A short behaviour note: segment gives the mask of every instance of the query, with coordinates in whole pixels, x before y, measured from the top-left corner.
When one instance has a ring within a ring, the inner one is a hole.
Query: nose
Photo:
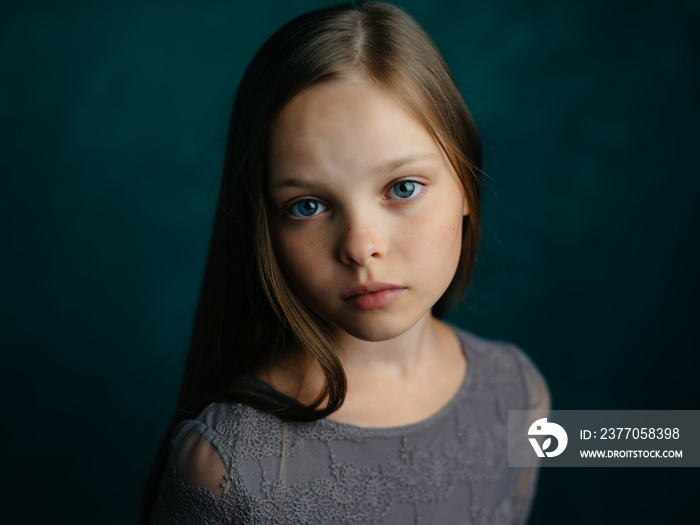
[[[341,261],[345,264],[352,266],[365,266],[373,260],[380,258],[385,254],[386,250],[385,238],[380,224],[377,217],[371,216],[366,216],[361,219],[357,218],[347,217],[344,226],[344,231],[340,238],[340,247],[339,252]]]

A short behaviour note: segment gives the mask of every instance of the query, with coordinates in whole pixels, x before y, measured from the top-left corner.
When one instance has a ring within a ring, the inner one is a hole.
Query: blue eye
[[[289,208],[289,212],[293,217],[302,219],[311,217],[326,210],[326,206],[318,201],[310,199],[304,199],[295,203]]]
[[[423,187],[423,185],[413,181],[407,180],[396,183],[390,190],[389,193],[393,193],[397,199],[408,199],[414,197],[419,194]]]

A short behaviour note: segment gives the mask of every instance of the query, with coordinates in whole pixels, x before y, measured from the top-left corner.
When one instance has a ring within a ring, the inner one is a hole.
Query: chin
[[[334,329],[342,334],[346,334],[363,341],[370,342],[379,342],[391,340],[404,334],[416,325],[420,318],[412,320],[390,320],[386,319],[382,320],[374,318],[353,323],[337,323],[333,325]]]

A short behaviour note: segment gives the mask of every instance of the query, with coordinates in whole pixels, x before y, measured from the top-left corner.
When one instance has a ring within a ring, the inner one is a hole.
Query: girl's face
[[[294,289],[318,316],[328,322],[337,337],[347,334],[366,341],[381,341],[399,336],[418,323],[430,319],[431,309],[448,287],[454,275],[461,252],[462,220],[468,211],[461,184],[439,146],[421,122],[411,115],[393,95],[360,74],[315,85],[296,95],[282,111],[271,133],[269,195],[271,204],[270,225],[276,254]]]

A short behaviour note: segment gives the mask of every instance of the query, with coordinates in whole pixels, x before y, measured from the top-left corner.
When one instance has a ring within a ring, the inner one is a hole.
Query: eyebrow
[[[374,171],[381,173],[390,173],[406,165],[418,162],[433,161],[437,160],[441,157],[434,153],[414,153],[387,162],[377,167]],[[293,178],[286,178],[271,186],[271,189],[275,190],[289,187],[293,187],[305,189],[318,187],[316,183]]]
[[[440,158],[436,153],[414,153],[386,163],[379,167],[379,171],[387,173],[395,170],[405,165],[417,162],[423,161],[436,160]]]

